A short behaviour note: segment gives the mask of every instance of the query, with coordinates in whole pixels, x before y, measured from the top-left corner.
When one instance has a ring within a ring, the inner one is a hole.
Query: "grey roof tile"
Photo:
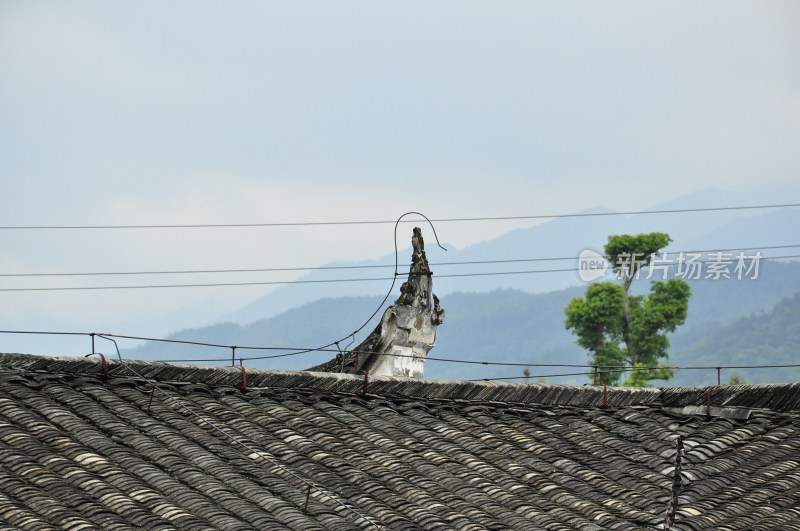
[[[39,529],[377,529],[657,529],[663,522],[674,474],[676,439],[684,437],[683,482],[674,529],[800,529],[800,385],[716,388],[711,395],[715,408],[748,408],[748,418],[708,417],[686,407],[706,405],[707,389],[608,390],[609,408],[604,409],[602,388],[374,379],[363,397],[361,378],[346,375],[259,371],[247,375],[253,390],[242,393],[239,370],[110,363],[110,378],[103,378],[94,361],[0,355],[0,528]],[[152,385],[131,373],[130,368],[159,381],[151,402]]]

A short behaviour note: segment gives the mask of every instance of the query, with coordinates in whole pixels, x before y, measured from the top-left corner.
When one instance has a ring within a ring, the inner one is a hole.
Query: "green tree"
[[[572,299],[565,309],[566,325],[577,337],[577,343],[591,352],[594,364],[599,367],[598,384],[619,384],[620,372],[602,367],[625,366],[635,367],[624,384],[639,387],[648,385],[651,379],[670,379],[675,373],[667,367],[658,367],[659,360],[668,358],[669,341],[665,333],[672,332],[686,320],[690,290],[687,283],[678,279],[652,282],[649,295],[630,295],[629,291],[633,281],[640,276],[641,269],[652,265],[655,255],[672,241],[666,233],[610,236],[604,249],[607,259],[622,281],[622,285],[612,282],[603,282],[589,285],[584,296]]]
[[[747,385],[748,381],[744,378],[739,375],[734,373],[729,379],[728,385]]]

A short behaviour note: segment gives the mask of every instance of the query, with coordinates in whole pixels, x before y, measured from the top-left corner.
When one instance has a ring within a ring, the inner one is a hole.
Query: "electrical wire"
[[[391,264],[372,264],[368,265],[293,267],[225,269],[189,270],[121,271],[111,272],[64,272],[34,273],[0,273],[0,277],[70,277],[93,276],[123,276],[156,275],[199,274],[214,274],[279,272],[374,269],[395,267]],[[579,256],[570,256],[566,257],[551,257],[466,261],[442,262],[431,262],[429,266],[478,265],[555,261],[579,260]],[[726,252],[784,249],[800,247],[800,243],[791,245],[761,246],[684,251],[667,251],[666,255]],[[409,267],[411,264],[400,264],[399,267]]]
[[[264,281],[242,282],[214,283],[172,284],[89,286],[49,287],[33,288],[0,288],[0,292],[32,292],[65,291],[121,290],[148,289],[194,288],[217,287],[231,287],[277,285],[338,283],[367,282],[393,280],[397,277],[373,277],[371,278],[317,279],[300,279],[280,281]],[[558,268],[550,269],[464,273],[444,274],[434,275],[438,278],[456,278],[471,277],[517,275],[575,272],[580,270],[576,268]],[[782,256],[761,256],[758,260],[774,260],[800,258],[800,255],[786,255]],[[692,262],[696,264],[719,263],[706,260]]]
[[[396,220],[371,220],[363,221],[355,220],[351,221],[287,222],[208,224],[142,224],[120,225],[28,225],[0,226],[0,230],[87,230],[128,229],[185,229],[208,228],[244,228],[267,227],[297,227],[347,225],[368,225],[396,223]],[[647,215],[704,212],[750,210],[799,207],[800,203],[789,203],[785,204],[751,205],[741,206],[651,210],[637,211],[609,212],[533,215],[443,218],[428,220],[433,223],[503,221],[568,218],[600,217],[634,215]]]
[[[592,372],[579,372],[575,373],[548,374],[540,375],[523,376],[507,377],[501,377],[470,379],[465,381],[478,382],[503,381],[535,378],[545,378],[552,377],[550,378],[560,377],[575,376],[590,375],[595,374]]]
[[[419,212],[412,211],[402,214],[396,221],[393,232],[395,263],[394,274],[392,278],[392,282],[383,299],[373,312],[356,330],[345,336],[314,349],[303,349],[293,353],[289,353],[278,355],[274,355],[271,357],[284,357],[301,354],[322,349],[327,349],[344,341],[349,338],[354,338],[364,328],[368,325],[371,320],[377,315],[391,295],[397,280],[399,263],[399,253],[397,239],[397,234],[399,225],[403,218],[409,215],[415,214],[420,216],[426,220],[430,226],[437,244],[442,250],[447,251],[447,249],[441,245],[433,223],[423,214]]]
[[[553,374],[530,375],[473,379],[466,381],[518,380],[522,379],[555,377],[604,375],[611,374],[617,374],[627,372],[646,371],[667,369],[674,370],[710,370],[733,369],[764,369],[787,368],[799,368],[800,364],[757,364],[753,365],[688,366],[601,366],[599,371]],[[569,367],[569,365],[553,365],[553,367]],[[587,367],[593,367],[590,365],[584,365]],[[531,367],[536,366],[532,364]]]

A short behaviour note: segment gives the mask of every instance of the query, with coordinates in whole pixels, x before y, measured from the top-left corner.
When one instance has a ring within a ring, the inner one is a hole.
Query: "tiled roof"
[[[139,362],[109,363],[107,376],[95,360],[0,355],[0,529],[43,529],[499,529],[662,529],[672,494],[678,436],[685,444],[673,530],[800,530],[800,384],[714,388],[706,417],[707,389],[609,389],[604,398],[603,389],[568,386],[372,379],[352,375],[248,370],[246,392],[239,368],[203,368]]]

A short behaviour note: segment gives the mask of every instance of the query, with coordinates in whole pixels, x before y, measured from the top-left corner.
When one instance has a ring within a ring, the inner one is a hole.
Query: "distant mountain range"
[[[690,212],[679,215],[662,214],[561,218],[545,222],[530,228],[514,230],[492,240],[445,252],[437,248],[428,234],[427,251],[436,277],[435,290],[440,296],[458,292],[486,292],[498,289],[515,289],[530,293],[546,293],[582,284],[575,272],[562,272],[456,277],[445,277],[450,274],[567,269],[577,267],[575,258],[585,247],[601,250],[609,235],[614,234],[659,231],[669,233],[673,239],[670,250],[699,250],[746,247],[752,249],[798,242],[795,227],[800,226],[800,208],[751,211]],[[313,283],[285,285],[230,314],[219,317],[219,321],[229,321],[244,324],[267,318],[314,300],[329,297],[375,295],[385,293],[389,280],[368,282]],[[774,190],[750,195],[712,190],[693,194],[679,200],[652,207],[650,211],[702,208],[711,205],[741,205],[785,201],[785,196]],[[371,269],[316,270],[302,277],[302,281],[316,281],[329,279],[382,278],[392,277],[395,256],[391,254],[377,260],[330,263],[325,266],[367,266]],[[491,260],[543,259],[548,259],[543,261],[521,261],[497,264],[441,265],[442,262],[483,262]],[[399,252],[399,263],[406,264],[409,254],[408,248]],[[771,254],[800,254],[799,248],[783,250]],[[582,213],[611,213],[606,208]],[[398,238],[403,242],[402,231]]]
[[[440,296],[447,314],[431,356],[524,363],[586,363],[587,357],[564,327],[563,310],[570,298],[582,294],[586,286],[574,271],[536,273],[543,270],[575,269],[576,257],[585,247],[600,250],[610,234],[664,231],[675,239],[668,249],[678,251],[744,248],[763,251],[766,256],[800,256],[800,247],[774,249],[768,247],[800,244],[795,228],[800,226],[800,208],[671,213],[654,213],[663,210],[691,210],[711,207],[786,203],[800,196],[800,187],[789,189],[767,188],[751,193],[706,190],[646,209],[652,214],[557,218],[460,249],[447,245],[448,253],[436,248],[429,233],[427,249],[434,272],[434,291]],[[267,294],[254,287],[252,303],[224,316],[212,298],[166,314],[153,311],[152,319],[141,323],[119,323],[109,329],[141,336],[176,330],[161,337],[225,344],[306,347],[323,345],[354,332],[377,307],[391,281],[289,284]],[[779,314],[791,321],[791,313],[782,313],[780,302],[800,290],[800,264],[764,260],[758,281],[693,281],[688,322],[673,335],[671,352],[674,363],[725,365],[740,355],[764,364],[793,356],[791,322],[773,326]],[[299,280],[310,281],[392,276],[395,256],[391,254],[378,259],[323,264],[329,266],[384,266],[365,269],[313,270]],[[203,347],[145,343],[122,351],[126,356],[156,359],[219,358],[223,364],[231,353]],[[523,368],[448,363],[432,360],[426,366],[426,377],[463,379],[520,375]],[[24,352],[84,355],[87,347],[84,337],[45,336],[25,338]],[[325,360],[333,352],[316,353],[249,361],[247,365],[300,370]],[[782,381],[793,378],[791,371],[765,370],[755,372],[737,371],[750,381]],[[683,370],[671,383],[709,383],[716,376]],[[530,367],[534,376],[566,372],[554,367]],[[239,351],[238,355],[275,356],[288,351]],[[760,333],[754,326],[771,333],[771,342],[753,343]],[[585,383],[584,376],[549,378],[559,382]],[[356,344],[375,326],[376,318],[356,335]],[[407,248],[399,251],[401,275],[410,253]],[[469,276],[446,276],[476,273],[508,273],[516,270],[530,273]],[[401,226],[400,242],[410,237],[411,225]],[[634,290],[647,290],[647,281],[635,283]],[[436,228],[443,237],[447,234],[445,223]],[[605,208],[582,213],[614,213]],[[397,299],[400,281],[388,301]],[[463,264],[501,260],[509,262]]]
[[[648,209],[652,214],[558,218],[461,249],[439,250],[428,235],[428,255],[434,271],[434,287],[447,313],[431,356],[476,361],[577,364],[586,363],[587,357],[564,326],[563,310],[570,298],[581,295],[586,286],[574,271],[447,277],[456,274],[573,269],[582,248],[601,249],[610,234],[662,231],[672,235],[671,251],[734,249],[762,250],[765,256],[794,256],[800,254],[800,247],[773,250],[768,247],[799,243],[795,228],[800,226],[800,209],[732,210],[660,214],[656,211],[703,209],[710,206],[776,204],[797,195],[797,190],[766,189],[749,194],[711,190],[696,193]],[[800,264],[764,260],[757,280],[693,280],[688,322],[672,336],[672,364],[728,365],[738,356],[764,363],[792,356],[791,335],[786,334],[787,323],[771,328],[773,346],[759,351],[752,341],[760,333],[747,327],[768,327],[781,311],[783,299],[800,291]],[[168,338],[225,344],[305,348],[323,345],[347,335],[364,325],[354,342],[359,343],[373,328],[377,318],[365,325],[363,321],[377,308],[389,280],[368,282],[312,283],[287,284],[232,313],[213,320],[209,326],[199,326],[170,334]],[[463,379],[521,375],[523,367],[503,367],[429,360],[425,377]],[[372,261],[337,262],[325,266],[370,266],[366,269],[314,270],[300,279],[311,281],[393,276],[394,254]],[[194,346],[146,343],[123,354],[139,358],[180,359],[218,358],[223,364],[231,353]],[[247,361],[249,366],[300,370],[332,357],[334,352],[318,352],[286,357],[273,357],[288,352],[276,350],[241,351],[237,353],[265,359]],[[758,372],[736,371],[750,381],[785,381],[792,372],[763,370]],[[716,375],[682,370],[670,384],[716,382]],[[576,372],[555,367],[530,367],[534,376]],[[584,376],[549,378],[563,383],[586,383]],[[493,264],[443,264],[453,262],[481,262],[511,260]],[[408,262],[408,249],[399,251],[399,264]],[[647,290],[648,281],[634,283],[634,290]],[[613,211],[598,209],[584,213],[605,214]],[[398,297],[399,281],[388,301]]]
[[[782,360],[797,356],[797,335],[786,335],[786,330],[800,326],[800,313],[784,309],[786,296],[800,291],[800,263],[763,262],[758,280],[691,280],[692,293],[688,322],[673,335],[671,363],[682,365],[730,365],[741,358],[750,360],[747,364],[772,362],[773,353]],[[438,330],[437,343],[430,356],[478,362],[487,361],[540,364],[581,364],[587,361],[587,353],[575,345],[574,338],[564,327],[564,308],[570,299],[583,293],[583,285],[541,294],[533,294],[511,289],[501,289],[483,293],[451,293],[441,297],[447,320]],[[326,344],[351,332],[375,309],[382,297],[361,296],[321,299],[284,312],[276,316],[244,325],[230,322],[178,332],[169,338],[235,345],[269,345],[300,349]],[[426,365],[426,377],[460,379],[520,376],[524,367],[503,367],[430,360]],[[180,359],[213,358],[227,359],[229,352],[191,346],[149,343],[125,352],[128,357],[144,359]],[[296,356],[248,361],[248,366],[282,369],[302,369],[333,357],[334,352],[315,352]],[[797,373],[779,370],[736,371],[750,382],[791,380]],[[716,372],[682,371],[669,384],[708,384],[716,381]],[[780,326],[769,328],[772,337],[761,357],[753,338],[764,338],[764,333],[752,328],[772,326],[773,315],[784,320]],[[553,367],[530,367],[533,376],[581,372],[577,370]],[[239,355],[259,357],[280,354],[284,351],[240,351]],[[587,377],[548,378],[553,382],[587,383]],[[374,322],[367,325],[357,337],[358,342],[373,328]],[[637,288],[644,291],[648,282],[640,281]]]

